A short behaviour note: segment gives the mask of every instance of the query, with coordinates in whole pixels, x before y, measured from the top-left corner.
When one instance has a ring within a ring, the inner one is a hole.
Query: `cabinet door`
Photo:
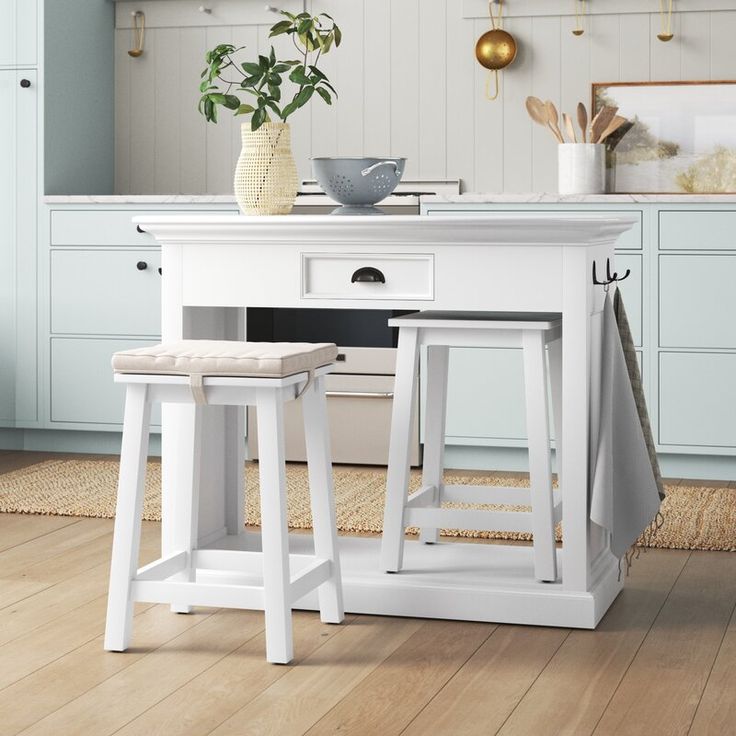
[[[37,0],[0,0],[0,66],[34,66],[37,62]]]
[[[0,143],[0,276],[0,405],[0,423],[7,425],[18,419],[35,420],[36,364],[35,274],[36,244],[36,110],[35,72],[0,70]],[[20,87],[20,79],[29,79],[31,87]],[[20,363],[23,370],[16,370]],[[16,381],[20,390],[16,393]]]

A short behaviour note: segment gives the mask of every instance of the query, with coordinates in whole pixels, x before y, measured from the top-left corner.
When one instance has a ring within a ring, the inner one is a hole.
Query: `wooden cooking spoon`
[[[546,109],[544,103],[539,98],[532,96],[527,97],[525,102],[527,111],[533,121],[545,127],[548,127],[548,118]]]
[[[585,105],[580,101],[577,106],[577,118],[582,134],[582,142],[586,144],[587,138],[587,134],[588,118],[587,111]]]
[[[564,143],[564,139],[559,127],[559,115],[556,106],[548,99],[545,104],[549,120],[549,126],[560,143]]]

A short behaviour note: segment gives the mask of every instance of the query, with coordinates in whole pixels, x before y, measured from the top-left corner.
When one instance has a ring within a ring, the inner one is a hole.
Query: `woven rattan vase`
[[[291,150],[289,125],[284,123],[264,123],[258,130],[252,131],[249,124],[242,124],[242,149],[236,167],[234,181],[234,194],[242,212],[251,215],[266,215],[289,214],[293,206],[297,194],[298,180],[296,167]]]

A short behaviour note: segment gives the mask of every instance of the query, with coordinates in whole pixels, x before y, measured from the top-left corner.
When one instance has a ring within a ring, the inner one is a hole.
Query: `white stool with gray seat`
[[[497,531],[532,532],[534,541],[534,577],[541,581],[557,580],[555,525],[561,518],[561,499],[558,491],[553,492],[547,389],[550,375],[557,447],[561,436],[561,316],[557,314],[529,313],[447,313],[426,311],[391,319],[389,325],[399,328],[395,389],[380,566],[385,572],[399,572],[403,567],[404,531],[407,526],[420,527],[420,542],[437,543],[439,528]],[[525,394],[529,455],[530,489],[444,484],[444,449],[449,347],[521,348],[523,353]],[[419,356],[423,346],[427,346],[426,397],[423,473],[420,490],[408,497],[410,433],[413,419],[412,414],[417,388]],[[488,504],[531,505],[531,512],[502,511],[441,507],[444,501],[477,505]],[[557,468],[561,464],[558,449]],[[550,356],[548,371],[546,353]]]
[[[266,626],[266,657],[269,662],[286,663],[293,658],[291,611],[293,603],[317,587],[321,618],[326,623],[340,623],[344,617],[338,553],[324,379],[337,355],[335,344],[279,343],[250,343],[231,341],[187,340],[120,352],[113,355],[114,380],[127,386],[124,425],[104,648],[123,652],[130,644],[134,601],[169,603],[183,611],[194,605],[265,610]],[[262,552],[197,548],[202,420],[204,405],[256,406],[259,424]],[[190,420],[179,430],[186,435],[190,456],[179,459],[186,470],[176,501],[179,510],[176,522],[183,528],[181,549],[137,570],[151,405],[161,401],[187,404],[191,410]],[[314,556],[288,554],[283,423],[283,404],[300,396],[303,404],[314,534]],[[221,581],[206,572],[231,573],[236,584],[222,576]]]

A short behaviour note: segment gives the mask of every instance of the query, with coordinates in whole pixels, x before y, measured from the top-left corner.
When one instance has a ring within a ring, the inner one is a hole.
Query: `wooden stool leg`
[[[402,568],[404,543],[404,508],[407,500],[410,464],[410,446],[415,398],[417,387],[418,339],[417,328],[401,327],[399,335],[388,464],[386,495],[380,562],[380,569],[387,572],[397,572]]]
[[[132,628],[133,604],[131,596],[132,580],[136,572],[138,563],[150,420],[150,408],[147,384],[132,384],[127,385],[116,512],[110,576],[104,648],[109,651],[124,651],[129,646]]]
[[[547,376],[544,337],[540,331],[523,331],[523,348],[526,408],[532,512],[532,524],[534,543],[535,577],[542,581],[556,581],[556,559],[549,429],[549,416],[547,394]]]
[[[555,435],[555,463],[557,474],[558,486],[562,495],[562,480],[561,476],[562,458],[562,377],[561,373],[562,365],[562,340],[558,339],[548,344],[548,354],[553,418]]]
[[[203,407],[195,404],[186,404],[188,419],[180,426],[181,446],[185,449],[185,456],[181,461],[180,487],[175,501],[178,528],[175,531],[175,545],[177,550],[184,550],[187,554],[187,568],[171,578],[185,582],[194,582],[196,575],[192,557],[198,545],[198,520],[201,474],[202,442]],[[191,612],[192,606],[177,603],[171,605],[172,612],[185,614]]]
[[[318,587],[321,620],[326,623],[340,623],[344,618],[341,577],[338,547],[328,419],[326,402],[324,377],[318,377],[302,397],[309,480],[315,554],[317,558],[331,560],[331,578]]]
[[[291,610],[290,573],[288,539],[284,440],[283,397],[280,389],[259,389],[257,396],[258,441],[261,507],[262,524],[261,529],[263,556],[264,588],[266,632],[266,660],[273,663],[288,663],[293,657]]]
[[[449,347],[445,346],[433,346],[427,348],[427,387],[426,400],[422,486],[434,486],[435,490],[431,506],[439,508],[442,502],[443,486],[444,460]],[[420,531],[419,540],[424,543],[437,543],[439,539],[439,528],[423,527]]]

